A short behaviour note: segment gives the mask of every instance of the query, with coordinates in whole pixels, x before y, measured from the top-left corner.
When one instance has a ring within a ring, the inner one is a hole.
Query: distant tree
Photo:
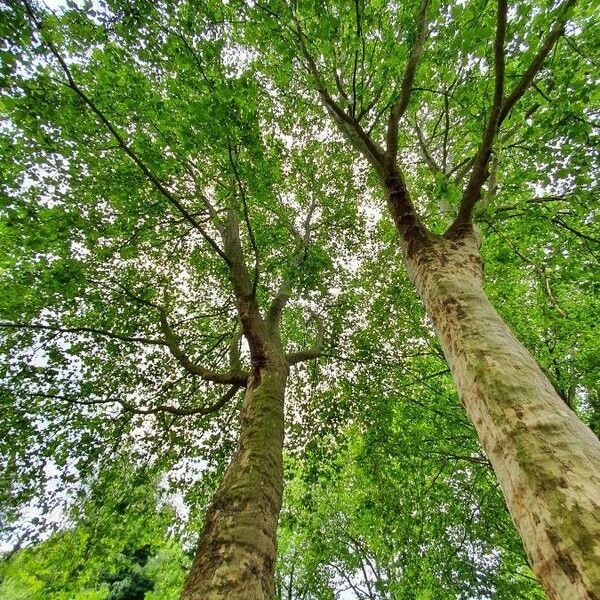
[[[86,484],[86,498],[82,505],[73,509],[69,516],[76,524],[38,544],[14,552],[0,563],[0,570],[3,580],[0,586],[0,595],[7,600],[34,599],[57,600],[67,598],[78,600],[100,600],[173,599],[178,598],[188,562],[179,545],[167,532],[173,521],[173,509],[161,498],[155,476],[147,469],[132,470],[130,466],[116,462],[110,469],[106,469],[100,478]],[[121,486],[114,486],[114,476],[119,476]]]

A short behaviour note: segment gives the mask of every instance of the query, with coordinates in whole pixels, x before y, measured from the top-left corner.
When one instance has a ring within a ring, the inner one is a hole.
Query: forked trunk
[[[205,525],[200,538],[196,556],[182,594],[182,600],[271,600],[274,596],[273,573],[276,556],[276,528],[282,501],[283,476],[282,453],[284,425],[283,416],[284,394],[289,367],[282,356],[281,360],[270,361],[250,375],[241,416],[241,428],[238,447],[207,512]]]
[[[430,236],[416,245],[405,245],[407,267],[431,318],[452,372],[460,397],[499,480],[513,519],[519,531],[532,567],[550,598],[563,600],[600,599],[600,442],[587,426],[568,408],[530,354],[516,338],[492,306],[482,288],[482,263],[475,234],[471,231],[458,240]]]

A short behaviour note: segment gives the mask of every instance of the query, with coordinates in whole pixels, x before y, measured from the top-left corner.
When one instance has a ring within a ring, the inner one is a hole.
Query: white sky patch
[[[48,9],[56,11],[60,11],[69,7],[69,5],[74,5],[82,9],[89,8],[93,9],[99,7],[99,3],[95,0],[43,0],[43,3]]]

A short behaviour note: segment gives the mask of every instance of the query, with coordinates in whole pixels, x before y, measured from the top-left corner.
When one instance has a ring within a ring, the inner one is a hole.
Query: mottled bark
[[[600,441],[561,399],[532,356],[517,339],[492,306],[482,288],[483,270],[476,236],[471,227],[469,232],[454,240],[432,236],[418,247],[404,244],[407,267],[431,318],[449,364],[461,399],[501,485],[509,510],[522,538],[531,566],[551,599],[571,600],[600,598]]]
[[[241,416],[241,426],[238,447],[207,512],[205,525],[201,535],[197,553],[182,594],[182,600],[270,600],[274,597],[273,572],[276,556],[276,528],[282,500],[283,477],[282,454],[284,423],[283,416],[284,394],[289,368],[283,356],[271,356],[261,366],[257,366],[250,375]]]

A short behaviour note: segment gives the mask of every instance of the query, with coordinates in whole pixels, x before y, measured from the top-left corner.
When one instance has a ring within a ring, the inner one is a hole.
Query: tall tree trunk
[[[274,596],[273,572],[276,556],[276,529],[282,501],[283,478],[282,455],[284,427],[284,392],[289,369],[284,356],[267,359],[263,365],[254,368],[248,382],[241,417],[241,427],[238,447],[207,512],[205,525],[200,538],[196,556],[182,594],[182,600],[272,600]]]
[[[414,244],[404,243],[405,260],[410,274],[431,318],[452,372],[460,397],[499,480],[513,519],[520,533],[531,565],[551,599],[570,600],[600,598],[600,441],[561,399],[532,356],[517,339],[492,306],[482,289],[483,263],[479,254],[479,239],[471,227],[457,240],[427,235]]]

